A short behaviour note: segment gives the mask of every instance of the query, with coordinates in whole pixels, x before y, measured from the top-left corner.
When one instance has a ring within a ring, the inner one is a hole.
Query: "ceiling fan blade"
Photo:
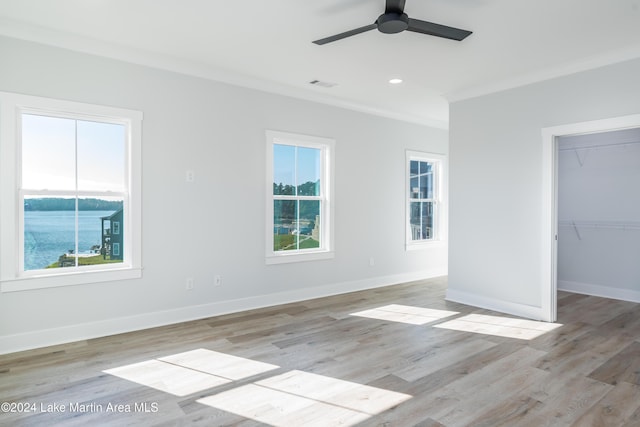
[[[407,31],[411,31],[454,40],[459,41],[463,40],[473,32],[465,30],[415,19],[409,18],[409,21]]]
[[[396,13],[401,14],[404,12],[405,4],[405,0],[386,0],[385,13]]]
[[[322,45],[342,39],[348,37],[355,35],[377,28],[377,24],[375,23],[366,26],[355,29],[335,35],[321,39],[313,41],[313,43],[318,45]]]

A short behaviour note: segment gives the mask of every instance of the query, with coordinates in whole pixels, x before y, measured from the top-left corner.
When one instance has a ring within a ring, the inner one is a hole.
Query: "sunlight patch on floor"
[[[411,398],[409,395],[311,373],[294,370],[214,395],[199,399],[198,402],[257,421],[275,426],[326,426],[331,425],[350,426],[361,422],[376,414],[380,413]]]
[[[563,324],[545,322],[488,315],[474,314],[469,314],[458,318],[435,325],[433,327],[452,330],[498,336],[503,337],[530,340],[536,338],[561,326]]]
[[[385,306],[350,314],[353,316],[357,316],[410,324],[417,325],[421,325],[440,320],[453,315],[459,314],[458,312],[410,306],[395,304]]]
[[[230,380],[203,373],[179,366],[156,360],[149,360],[142,362],[133,364],[103,371],[103,372],[146,386],[178,396],[184,396],[231,382]]]
[[[265,372],[279,368],[278,366],[204,349],[197,349],[191,351],[132,364],[103,371],[103,372],[149,387],[178,396],[184,396],[215,387]]]
[[[231,380],[239,380],[280,368],[278,366],[249,359],[204,349],[194,350],[169,356],[158,358],[158,360],[202,372],[225,378]]]

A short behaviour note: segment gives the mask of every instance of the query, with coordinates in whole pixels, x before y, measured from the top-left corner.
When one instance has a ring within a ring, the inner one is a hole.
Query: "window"
[[[266,259],[268,264],[329,258],[333,257],[332,240],[332,211],[331,196],[333,192],[331,171],[334,141],[330,139],[267,131],[267,208]]]
[[[443,212],[444,206],[442,202],[442,182],[444,163],[444,156],[432,154],[413,152],[407,152],[407,174],[406,197],[407,203],[406,210],[407,214],[406,223],[406,243],[407,249],[417,248],[434,241],[440,241],[444,239]]]
[[[0,246],[2,257],[0,266],[2,291],[21,290],[140,277],[140,131],[142,114],[134,111],[0,92],[0,149],[5,179],[0,185],[3,208],[0,212],[0,229],[3,237]]]

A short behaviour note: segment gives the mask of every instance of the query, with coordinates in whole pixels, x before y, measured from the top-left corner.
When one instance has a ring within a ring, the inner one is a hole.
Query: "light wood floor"
[[[9,412],[0,413],[1,426],[151,425],[248,426],[274,425],[291,427],[322,426],[571,426],[640,426],[640,309],[639,304],[560,292],[558,325],[532,322],[445,301],[446,278],[440,278],[173,325],[165,327],[0,356],[0,402],[9,402]]]

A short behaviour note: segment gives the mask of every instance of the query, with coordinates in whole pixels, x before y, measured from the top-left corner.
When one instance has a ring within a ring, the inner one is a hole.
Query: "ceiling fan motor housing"
[[[407,29],[409,25],[409,19],[407,13],[387,13],[380,15],[376,22],[378,30],[383,33],[388,34],[392,34],[401,32]]]

